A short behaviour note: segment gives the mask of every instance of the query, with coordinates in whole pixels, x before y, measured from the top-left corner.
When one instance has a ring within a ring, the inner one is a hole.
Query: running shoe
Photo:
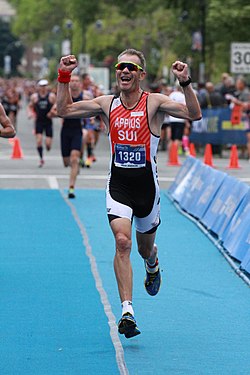
[[[80,159],[79,164],[80,167],[84,168],[85,167],[85,163],[84,159]]]
[[[74,188],[70,188],[68,192],[68,198],[71,199],[75,198]]]
[[[88,168],[90,168],[92,163],[92,161],[91,157],[88,157],[85,162],[85,166]]]
[[[41,168],[43,167],[45,162],[44,161],[42,158],[39,163],[38,167]]]
[[[118,331],[120,334],[124,334],[126,338],[130,338],[138,335],[141,333],[137,326],[135,319],[130,313],[124,313],[122,317],[118,323]]]
[[[147,267],[146,270],[146,276],[144,282],[145,288],[148,294],[152,296],[155,296],[159,291],[161,284],[161,276],[159,267],[158,265],[158,269],[156,272],[152,273],[148,272]],[[157,261],[158,263],[158,258]],[[146,261],[145,264],[146,266]]]

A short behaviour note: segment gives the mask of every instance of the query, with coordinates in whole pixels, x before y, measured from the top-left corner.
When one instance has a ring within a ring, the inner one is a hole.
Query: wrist
[[[192,81],[191,77],[189,76],[188,75],[188,80],[187,80],[183,82],[178,81],[180,82],[179,83],[181,87],[185,87],[189,85]]]
[[[58,82],[63,83],[69,83],[71,78],[71,72],[69,71],[64,71],[60,69],[58,69],[58,79],[57,77]]]

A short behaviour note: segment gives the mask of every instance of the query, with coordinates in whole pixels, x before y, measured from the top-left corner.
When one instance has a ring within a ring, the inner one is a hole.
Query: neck
[[[139,88],[138,91],[134,92],[130,93],[132,92],[125,93],[127,92],[121,92],[120,96],[123,103],[126,107],[127,108],[133,108],[138,102],[141,96],[142,92],[141,88],[140,90]]]
[[[76,90],[72,91],[71,89],[71,94],[73,98],[74,96],[74,98],[79,96],[81,91],[80,90]]]

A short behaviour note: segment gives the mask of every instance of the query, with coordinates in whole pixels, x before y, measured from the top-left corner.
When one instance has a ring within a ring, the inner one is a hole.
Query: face
[[[48,86],[46,85],[42,86],[39,86],[39,92],[42,96],[43,95],[47,94],[48,88]]]
[[[82,84],[85,89],[86,87],[86,89],[90,87],[92,82],[91,83],[91,79],[89,75],[86,75],[84,79],[82,80]]]
[[[134,68],[138,70],[130,70],[129,67],[123,66],[119,67],[119,64],[116,71],[116,77],[118,86],[121,91],[130,91],[137,90],[139,89],[140,81],[144,79],[145,76],[145,72],[136,67]],[[123,54],[118,61],[118,63],[127,62],[131,62],[136,64],[140,66],[141,64],[139,57],[135,55],[131,55]]]
[[[73,75],[71,76],[70,87],[72,91],[77,91],[81,88],[81,84],[80,77],[75,75]]]

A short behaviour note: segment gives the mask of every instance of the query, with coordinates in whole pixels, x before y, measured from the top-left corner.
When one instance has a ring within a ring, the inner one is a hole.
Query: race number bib
[[[128,168],[141,168],[146,166],[146,152],[145,145],[137,145],[135,146],[119,144],[115,144],[115,161],[114,159],[115,166],[119,167]]]

